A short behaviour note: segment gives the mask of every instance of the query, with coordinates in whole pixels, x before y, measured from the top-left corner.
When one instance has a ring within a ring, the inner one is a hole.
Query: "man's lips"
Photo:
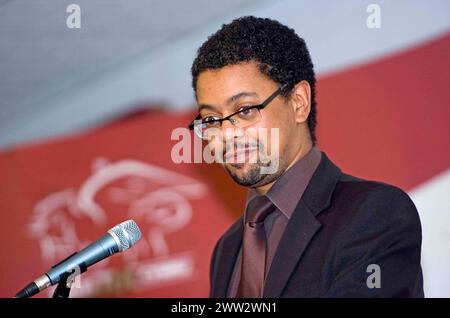
[[[233,150],[226,152],[225,157],[224,155],[225,159],[226,162],[235,161],[238,159],[245,158],[244,156],[249,156],[251,152],[252,152],[258,149],[255,147],[245,147],[243,148],[238,148],[237,150]],[[244,160],[239,160],[242,161]]]

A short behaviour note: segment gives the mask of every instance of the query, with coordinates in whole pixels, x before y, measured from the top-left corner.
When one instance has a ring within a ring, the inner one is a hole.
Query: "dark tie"
[[[264,219],[274,210],[274,206],[270,200],[265,196],[257,196],[250,201],[246,213],[247,219],[244,227],[242,251],[241,272],[241,276],[237,294],[237,298],[253,298],[262,297],[262,293],[265,273],[266,253],[266,238],[264,226]]]

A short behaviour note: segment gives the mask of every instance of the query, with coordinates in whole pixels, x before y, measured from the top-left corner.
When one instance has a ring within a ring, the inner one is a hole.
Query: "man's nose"
[[[222,123],[221,127],[222,131],[222,136],[223,136],[225,140],[234,137],[236,133],[235,131],[235,127],[230,120],[224,120]]]
[[[237,127],[232,123],[233,119],[229,120],[226,120],[222,122],[222,126],[221,127],[223,136],[228,138],[235,137],[240,137],[244,136],[244,129]]]

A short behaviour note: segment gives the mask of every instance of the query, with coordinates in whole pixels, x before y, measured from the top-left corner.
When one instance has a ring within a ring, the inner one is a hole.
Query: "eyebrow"
[[[258,94],[255,92],[247,92],[243,91],[245,92],[240,92],[228,98],[226,102],[226,105],[229,105],[234,102],[244,97],[258,97]],[[199,112],[203,109],[207,108],[208,109],[217,110],[217,108],[215,106],[206,104],[200,104],[199,107],[198,112]]]

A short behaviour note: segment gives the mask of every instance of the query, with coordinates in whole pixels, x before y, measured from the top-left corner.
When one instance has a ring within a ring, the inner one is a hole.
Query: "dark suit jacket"
[[[423,297],[423,283],[420,263],[421,253],[421,226],[417,210],[408,195],[399,188],[387,184],[359,179],[343,173],[322,152],[322,159],[289,222],[279,244],[274,258],[266,278],[263,297]],[[212,257],[210,275],[210,297],[226,297],[234,264],[242,242],[243,222],[242,217],[224,233],[215,246]],[[369,284],[372,288],[368,287],[367,281],[374,283],[378,272],[380,288]],[[379,265],[379,271],[373,269],[370,264]]]

